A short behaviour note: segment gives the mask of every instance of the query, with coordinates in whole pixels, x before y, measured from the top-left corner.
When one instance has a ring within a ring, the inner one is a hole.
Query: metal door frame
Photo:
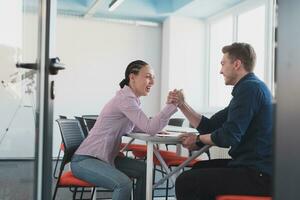
[[[53,132],[53,99],[50,99],[50,94],[51,78],[49,73],[51,45],[54,42],[51,37],[51,29],[55,28],[55,21],[56,17],[53,11],[56,11],[56,0],[40,0],[38,8],[39,18],[38,46],[37,71],[37,98],[36,119],[35,154],[36,161],[35,164],[34,199],[39,200],[50,200],[52,196],[52,154]]]

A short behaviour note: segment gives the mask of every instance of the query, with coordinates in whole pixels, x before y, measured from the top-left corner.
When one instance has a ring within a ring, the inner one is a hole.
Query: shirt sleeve
[[[231,147],[239,144],[242,137],[245,133],[254,116],[261,104],[261,93],[258,88],[251,84],[241,87],[237,93],[231,101],[228,108],[228,114],[227,119],[220,128],[214,131],[211,135],[212,140],[217,146],[222,147]]]
[[[202,116],[201,121],[198,126],[197,129],[200,134],[205,134],[210,133],[221,127],[224,122],[226,121],[228,112],[228,107],[227,107],[213,115],[209,120],[206,116]]]
[[[177,107],[175,105],[171,104],[167,104],[158,114],[154,116],[150,119],[146,115],[142,110],[135,99],[132,97],[126,97],[119,105],[121,112],[133,122],[135,126],[143,132],[147,133],[148,134],[153,135],[157,133],[163,129],[168,123],[170,117],[177,111]]]

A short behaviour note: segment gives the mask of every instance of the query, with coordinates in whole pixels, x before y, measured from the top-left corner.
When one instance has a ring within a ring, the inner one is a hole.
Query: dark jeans
[[[239,168],[227,167],[229,159],[215,159],[217,160],[201,161],[195,164],[191,170],[183,172],[177,179],[175,187],[177,200],[214,200],[217,195],[229,194],[238,195],[252,195],[265,196],[271,194],[271,179],[269,175],[264,174],[252,169],[246,168]]]

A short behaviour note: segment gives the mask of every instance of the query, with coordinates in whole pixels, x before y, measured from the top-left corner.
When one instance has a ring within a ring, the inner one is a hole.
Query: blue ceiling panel
[[[153,0],[153,2],[152,0],[153,4],[155,7],[157,13],[169,13],[173,11],[172,0],[162,0],[164,1],[158,0]]]
[[[207,18],[219,12],[230,8],[237,4],[242,2],[244,0],[214,0],[216,1],[208,0],[194,0],[194,1],[188,4],[176,12],[176,15],[183,15],[183,16],[196,18],[203,19]]]
[[[173,10],[174,12],[183,7],[184,7],[192,2],[196,1],[194,0],[182,0],[180,1],[176,0],[172,0],[173,8]]]
[[[91,14],[95,18],[99,17],[104,18],[127,20],[139,20],[157,22],[162,22],[166,18],[170,16],[180,16],[191,17],[199,19],[204,19],[217,13],[223,10],[225,10],[245,0],[125,0],[112,12],[108,11],[109,5],[113,0],[57,0],[57,4],[58,14],[68,15],[85,16],[90,8],[96,3],[97,7],[95,8],[95,12]],[[26,0],[24,8],[25,11],[29,11],[36,10],[36,3],[32,3],[38,0]]]
[[[94,16],[97,17],[111,18],[115,19],[132,20],[141,20],[154,21],[158,22],[161,21],[161,16],[158,15],[155,7],[152,0],[124,0],[124,2],[118,7],[113,11],[111,12],[108,10],[111,0],[102,0],[97,11]]]

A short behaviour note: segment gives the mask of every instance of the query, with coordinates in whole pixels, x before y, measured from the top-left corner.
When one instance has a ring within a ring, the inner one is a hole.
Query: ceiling
[[[133,20],[157,22],[161,22],[169,16],[183,16],[204,19],[217,13],[223,10],[225,10],[245,0],[124,0],[114,11],[110,12],[108,9],[110,3],[114,0],[57,0],[58,14],[69,15],[84,17],[95,17],[128,20]],[[25,0],[25,8],[30,9],[28,10],[34,9],[33,0],[29,1]]]

